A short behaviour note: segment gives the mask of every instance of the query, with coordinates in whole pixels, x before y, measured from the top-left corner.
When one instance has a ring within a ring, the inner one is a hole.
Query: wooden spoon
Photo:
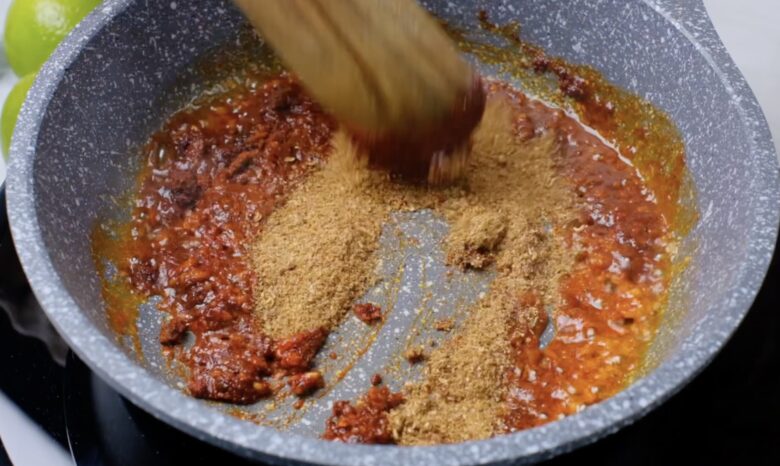
[[[449,182],[461,175],[470,147],[470,134],[479,122],[484,109],[485,97],[479,77],[460,55],[441,27],[413,0],[234,0],[292,71],[297,74],[314,97],[346,126],[372,166],[386,169],[411,179],[439,183]]]

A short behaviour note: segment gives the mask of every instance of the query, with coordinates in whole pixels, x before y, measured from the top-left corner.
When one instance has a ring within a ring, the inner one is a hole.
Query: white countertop
[[[719,34],[753,89],[764,110],[775,138],[775,143],[780,153],[780,64],[780,7],[777,0],[704,0]],[[17,466],[50,465],[65,465],[69,463],[67,455],[50,440],[4,397],[0,395],[0,434],[11,458]],[[16,80],[8,67],[4,54],[0,53],[0,103],[4,101],[6,95]],[[6,10],[12,0],[0,0],[0,34],[4,27]],[[5,178],[5,164],[0,158],[0,181]]]
[[[704,0],[713,22],[721,38],[756,95],[764,111],[775,140],[775,146],[780,154],[780,2],[776,0]]]

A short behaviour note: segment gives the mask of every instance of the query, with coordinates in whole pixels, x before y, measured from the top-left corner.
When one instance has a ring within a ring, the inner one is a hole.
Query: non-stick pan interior
[[[681,246],[680,254],[691,258],[671,293],[670,307],[650,356],[655,366],[680,353],[706,349],[697,343],[711,337],[715,346],[732,330],[744,310],[734,306],[739,296],[755,292],[748,286],[760,280],[769,250],[756,250],[749,238],[772,233],[776,213],[766,210],[766,181],[776,167],[756,158],[756,122],[747,118],[735,93],[708,55],[704,53],[661,12],[646,2],[617,0],[552,2],[544,0],[504,1],[483,0],[424,1],[428,8],[450,24],[477,31],[477,12],[483,8],[496,23],[515,21],[522,25],[522,37],[569,61],[592,65],[615,83],[644,97],[669,114],[682,133],[687,149],[687,161],[696,189],[701,219]],[[200,91],[191,65],[210,50],[234,42],[243,20],[227,1],[192,0],[133,2],[86,43],[55,88],[39,130],[32,173],[37,221],[47,252],[63,286],[95,328],[69,337],[75,348],[94,331],[114,338],[107,324],[90,242],[91,233],[97,219],[124,215],[117,207],[134,185],[140,147],[169,114]],[[159,354],[156,312],[148,305],[141,314],[140,333],[147,357],[138,363],[174,387],[177,381],[164,370]],[[117,347],[130,354],[131,344],[117,340]],[[81,354],[89,362],[98,361],[102,354]],[[318,435],[320,427],[301,431]]]

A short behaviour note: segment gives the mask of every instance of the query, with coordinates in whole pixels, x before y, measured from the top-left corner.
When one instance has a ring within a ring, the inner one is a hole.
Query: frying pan
[[[91,255],[90,232],[97,219],[115,210],[116,200],[133,188],[138,148],[176,107],[198,90],[196,84],[182,86],[200,56],[218,44],[234,42],[243,19],[228,2],[212,0],[110,0],[103,3],[64,42],[41,71],[21,113],[13,143],[7,190],[7,209],[15,247],[28,280],[45,313],[71,348],[101,377],[132,402],[170,424],[194,436],[250,458],[277,463],[340,464],[484,464],[537,461],[594,441],[632,422],[668,398],[705,367],[731,335],[748,310],[764,278],[777,239],[780,192],[777,158],[766,122],[751,91],[722,46],[699,0],[572,0],[560,3],[541,0],[428,0],[423,3],[438,16],[464,29],[477,29],[476,11],[484,9],[495,22],[520,21],[524,38],[570,61],[593,65],[615,83],[642,96],[667,112],[678,125],[687,147],[687,162],[695,183],[701,219],[680,248],[692,259],[672,288],[669,309],[650,353],[651,369],[620,394],[562,420],[533,429],[488,440],[433,447],[370,446],[323,442],[315,434],[288,432],[247,422],[227,414],[224,406],[192,399],[180,391],[152,357],[140,361],[107,327],[99,281]],[[142,342],[157,346],[153,314],[142,312],[139,324]]]

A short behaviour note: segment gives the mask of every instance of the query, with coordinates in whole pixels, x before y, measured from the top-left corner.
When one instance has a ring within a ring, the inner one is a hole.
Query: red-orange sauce
[[[525,127],[522,132],[554,132],[560,147],[555,160],[558,171],[571,185],[578,199],[579,218],[563,230],[575,259],[575,266],[560,284],[562,304],[551,313],[556,335],[546,348],[540,348],[539,331],[515,336],[513,340],[514,364],[509,372],[508,411],[504,419],[507,430],[517,430],[539,425],[572,413],[612,395],[621,389],[639,366],[645,351],[657,327],[667,283],[670,260],[666,250],[669,227],[656,200],[634,167],[615,150],[573,118],[540,102],[529,99],[516,91],[508,90],[514,97],[518,112],[525,117],[515,120]],[[544,304],[532,291],[521,298],[522,305],[536,307],[544,313]]]
[[[293,374],[305,372],[326,337],[326,331],[316,330],[279,342],[264,336],[253,317],[253,274],[247,259],[249,245],[262,228],[264,220],[287,195],[327,155],[334,122],[304,92],[298,83],[286,75],[269,79],[256,78],[220,96],[175,114],[148,144],[141,188],[135,201],[128,237],[124,239],[122,260],[116,265],[134,290],[146,296],[162,296],[158,308],[169,314],[160,336],[161,343],[175,349],[172,354],[189,368],[188,389],[192,396],[239,403],[252,403],[274,391],[267,377],[273,374]],[[195,335],[194,345],[186,350],[182,344],[187,331]]]
[[[333,407],[333,414],[328,420],[323,438],[330,440],[337,440],[349,443],[387,444],[394,443],[387,416],[388,412],[403,402],[403,396],[397,393],[393,393],[386,387],[379,387],[373,386],[368,391],[355,405],[351,404],[347,401],[337,401]]]
[[[365,323],[370,325],[382,320],[383,316],[381,307],[372,303],[360,303],[353,306],[353,311],[358,318]]]

